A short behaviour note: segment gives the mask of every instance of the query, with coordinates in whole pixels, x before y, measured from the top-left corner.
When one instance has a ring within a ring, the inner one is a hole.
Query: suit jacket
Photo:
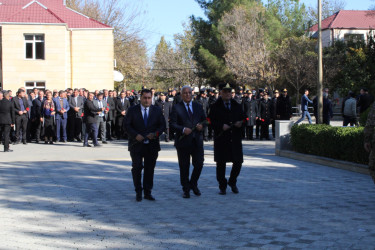
[[[63,107],[61,107],[60,100],[60,98],[56,98],[55,104],[56,110],[56,120],[65,119],[69,118],[68,117],[68,113],[67,113],[70,109],[70,106],[67,99],[65,98],[63,98]],[[60,112],[62,109],[62,108],[66,110],[67,112],[65,112],[62,116]]]
[[[40,100],[39,97],[33,100],[33,105],[31,111],[31,117],[36,119],[40,119],[42,116],[42,111],[43,103],[45,99],[44,97],[43,100]]]
[[[84,109],[85,119],[86,123],[91,124],[95,123],[97,122],[97,118],[95,117],[99,114],[97,112],[101,111],[101,109],[96,108],[93,102],[87,99],[86,103],[85,101]]]
[[[164,131],[166,126],[165,121],[163,117],[161,109],[157,106],[151,105],[149,109],[147,123],[147,127],[145,126],[140,104],[130,107],[123,121],[123,125],[128,134],[129,138],[128,149],[129,151],[138,152],[142,151],[143,142],[139,142],[135,139],[138,134],[142,135],[144,137],[151,133],[157,133],[162,134]],[[160,146],[159,137],[149,141],[149,145],[152,150],[160,151]]]
[[[77,100],[77,104],[74,96],[72,96],[69,101],[70,111],[69,109],[68,115],[74,117],[80,118],[82,115],[82,114],[84,107],[84,100],[82,96],[78,96]],[[76,107],[78,107],[80,108],[78,112],[75,112],[74,108]]]
[[[197,124],[205,121],[206,117],[204,113],[203,108],[199,103],[193,102],[192,103],[193,120],[190,120],[189,115],[184,102],[183,101],[173,105],[170,121],[170,126],[175,130],[176,134],[175,140],[175,144],[174,144],[176,148],[180,148],[198,146],[203,146],[203,131],[194,130],[192,133],[187,136],[184,136],[180,141],[180,137],[183,135],[183,131],[184,127],[192,129],[195,128]],[[197,143],[194,145],[193,143]]]
[[[166,124],[166,128],[169,128],[169,123],[170,115],[172,111],[172,103],[170,102],[165,101],[164,104],[161,100],[157,100],[156,102],[156,106],[158,106],[162,111]]]
[[[93,100],[94,106],[99,109],[99,100]],[[107,107],[107,103],[103,98],[102,103],[102,107],[106,108],[106,109],[108,108],[109,109],[108,105]],[[108,118],[108,113],[105,113],[104,111],[104,115],[103,118],[105,122]],[[99,116],[98,114],[97,119]]]
[[[130,107],[130,103],[125,97],[124,102],[123,106],[120,98],[118,98],[116,105],[117,116],[122,116],[121,112],[124,111],[126,111],[127,112]]]
[[[18,112],[21,111],[21,106],[19,102],[19,98],[18,97],[14,97],[13,99],[12,97],[12,101],[14,105],[14,110],[16,117],[20,115],[19,114]],[[30,108],[28,104],[28,102],[26,98],[22,98],[25,109]]]
[[[109,109],[108,115],[106,120],[108,121],[112,121],[114,119],[115,115],[116,104],[114,99],[112,97],[108,97],[107,100],[107,106]]]
[[[6,125],[15,124],[15,119],[14,104],[11,102],[13,101],[8,100],[5,98],[3,98],[0,102],[0,124],[2,125]]]

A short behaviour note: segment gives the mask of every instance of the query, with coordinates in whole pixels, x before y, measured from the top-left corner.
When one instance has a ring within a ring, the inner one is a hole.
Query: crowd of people
[[[1,138],[7,152],[11,151],[6,140],[14,144],[36,142],[52,143],[83,142],[83,146],[89,147],[88,138],[93,139],[93,146],[99,146],[98,137],[103,145],[112,140],[127,139],[127,133],[123,121],[129,108],[140,103],[140,91],[123,90],[119,92],[112,90],[97,90],[90,92],[86,89],[46,90],[42,90],[35,88],[28,94],[25,88],[20,88],[15,95],[10,91],[0,91],[0,128]],[[242,138],[247,140],[262,139],[270,140],[269,126],[272,127],[272,137],[275,138],[275,120],[289,120],[292,116],[292,106],[287,89],[283,89],[280,94],[277,89],[271,94],[267,89],[251,90],[244,90],[241,86],[231,90],[231,98],[240,104],[247,117],[246,121],[242,128]],[[151,87],[152,99],[152,104],[161,108],[166,124],[163,138],[167,142],[174,140],[175,132],[170,126],[170,118],[172,107],[182,100],[180,90],[170,88],[165,92],[157,92]],[[344,99],[342,104],[343,126],[357,125],[357,110],[362,113],[374,102],[367,89],[363,88],[357,98],[353,92],[349,92],[348,96]],[[195,93],[192,89],[192,99],[202,106],[204,114],[208,115],[212,106],[219,98],[219,91],[214,88],[207,88]],[[310,102],[314,108],[314,114],[317,119],[317,97],[312,101],[308,98],[309,93],[307,89],[301,99],[301,107],[302,117],[298,120],[297,125],[307,117],[310,124],[312,122],[308,107]],[[326,88],[323,92],[323,123],[328,124],[333,116],[332,103],[328,97],[330,91]],[[213,139],[213,130],[211,125],[205,127],[203,133],[205,142]],[[11,114],[7,114],[9,107],[13,110]]]

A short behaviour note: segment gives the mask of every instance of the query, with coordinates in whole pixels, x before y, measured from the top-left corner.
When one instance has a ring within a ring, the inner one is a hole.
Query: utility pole
[[[318,107],[318,123],[321,124],[323,123],[323,59],[322,38],[322,9],[321,0],[318,0],[318,35],[319,33],[318,40],[318,78],[317,87]]]

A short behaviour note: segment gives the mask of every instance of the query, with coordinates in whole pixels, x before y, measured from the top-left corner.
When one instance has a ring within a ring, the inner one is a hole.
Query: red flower
[[[54,108],[50,108],[50,111],[53,112],[54,110]]]
[[[159,131],[158,130],[155,134],[155,135],[158,139],[159,135]]]
[[[26,109],[26,111],[29,111],[30,110],[28,106]]]
[[[266,120],[262,119],[260,120],[263,122]]]
[[[107,106],[106,110],[109,111],[109,108]]]
[[[207,117],[206,119],[209,126],[210,124],[211,126],[211,119]]]
[[[84,115],[84,113],[82,113],[81,116],[82,118]]]

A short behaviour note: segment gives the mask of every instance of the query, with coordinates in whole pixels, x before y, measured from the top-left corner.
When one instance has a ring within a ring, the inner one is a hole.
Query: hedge
[[[327,125],[317,125],[303,124],[301,125],[294,125],[291,130],[291,142],[294,150],[299,153],[316,155],[340,160],[363,164],[368,164],[369,158],[369,154],[364,149],[364,127],[334,127]]]

